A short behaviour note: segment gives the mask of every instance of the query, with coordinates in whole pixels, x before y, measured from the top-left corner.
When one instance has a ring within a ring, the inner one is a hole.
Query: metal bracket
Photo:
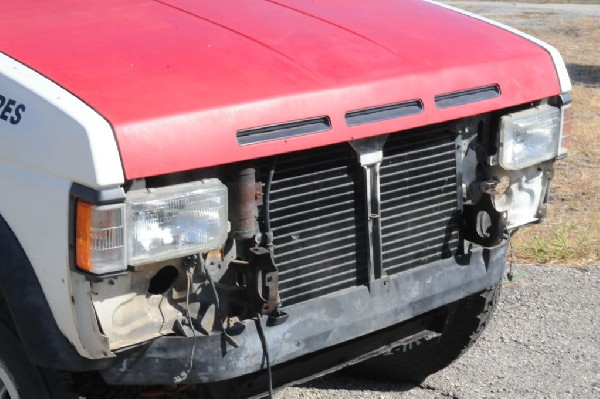
[[[251,255],[249,261],[242,264],[237,264],[233,261],[232,266],[237,266],[239,271],[243,272],[246,281],[246,285],[229,293],[229,299],[236,303],[246,306],[264,315],[272,313],[279,306],[278,279],[278,271],[274,263],[272,253],[264,247],[254,247],[249,249]]]
[[[498,245],[502,240],[505,227],[505,214],[498,212],[495,208],[492,202],[492,196],[488,194],[484,194],[478,204],[465,206],[463,211],[464,227],[464,238],[473,243],[489,248]]]
[[[250,264],[255,265],[256,269],[264,274],[262,281],[260,281],[258,274],[256,275],[257,279],[257,285],[259,288],[258,295],[264,302],[264,303],[260,312],[264,315],[269,314],[274,310],[275,310],[279,302],[278,283],[278,270],[275,265],[272,252],[263,247],[254,247],[249,250],[255,255]],[[260,287],[266,287],[261,293]]]

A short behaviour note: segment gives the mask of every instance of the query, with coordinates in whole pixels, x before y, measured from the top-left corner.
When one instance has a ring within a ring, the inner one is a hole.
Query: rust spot
[[[223,254],[221,250],[214,250],[207,253],[207,261],[212,264],[220,262],[223,260]]]

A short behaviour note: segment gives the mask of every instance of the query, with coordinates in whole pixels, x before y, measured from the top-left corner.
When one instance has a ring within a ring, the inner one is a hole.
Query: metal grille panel
[[[280,283],[279,287],[282,304],[286,306],[364,283],[366,279],[366,238],[364,224],[364,213],[360,171],[349,145],[344,144],[279,156],[276,162],[270,197],[270,209],[271,225],[274,235],[275,261],[279,271]]]
[[[279,286],[282,305],[288,306],[367,282],[368,244],[366,228],[365,193],[363,185],[363,172],[352,149],[347,143],[283,155],[277,158],[270,196],[270,214],[273,233],[275,262],[279,270]],[[383,270],[390,274],[452,256],[458,244],[457,172],[455,135],[442,131],[415,134],[392,134],[384,146],[384,156],[381,168],[381,209]]]
[[[381,167],[381,210],[383,267],[386,273],[391,274],[427,263],[452,256],[458,243],[458,221],[455,135],[447,132],[439,131],[416,135],[397,134],[390,137],[384,148],[384,157]]]

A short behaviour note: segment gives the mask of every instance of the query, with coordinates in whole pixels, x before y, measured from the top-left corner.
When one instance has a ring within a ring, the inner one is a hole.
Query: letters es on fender
[[[567,154],[571,125],[570,81],[563,60],[554,48],[521,32],[434,1],[408,0],[224,0],[92,0],[84,2],[23,0],[4,4],[0,23],[0,380],[11,398],[48,398],[74,393],[91,398],[101,394],[81,391],[90,379],[112,390],[196,386],[208,397],[248,397],[345,367],[353,375],[397,381],[420,381],[458,358],[482,332],[497,302],[510,233],[545,218],[554,162]]]

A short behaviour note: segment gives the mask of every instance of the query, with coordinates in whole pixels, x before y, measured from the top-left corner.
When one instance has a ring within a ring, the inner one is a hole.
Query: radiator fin
[[[263,183],[270,167],[275,166],[270,198],[270,216],[274,239],[275,262],[279,270],[280,296],[283,305],[287,306],[367,283],[367,269],[368,243],[365,220],[363,173],[354,153],[348,144],[341,144],[277,156],[277,160],[267,159],[263,168]],[[452,256],[458,243],[457,179],[455,135],[444,131],[435,131],[416,134],[395,133],[391,135],[384,148],[384,158],[381,168],[382,242],[384,270],[388,275]]]
[[[383,267],[386,273],[392,274],[438,260],[452,256],[458,244],[458,214],[456,194],[457,187],[455,135],[438,131],[418,136],[397,134],[390,138],[384,148],[384,158],[381,168],[381,187]]]
[[[347,143],[313,150],[279,156],[276,163],[270,198],[271,225],[274,233],[275,261],[280,273],[280,297],[284,306],[290,305],[364,283],[366,279],[366,240],[360,170],[352,151]]]

